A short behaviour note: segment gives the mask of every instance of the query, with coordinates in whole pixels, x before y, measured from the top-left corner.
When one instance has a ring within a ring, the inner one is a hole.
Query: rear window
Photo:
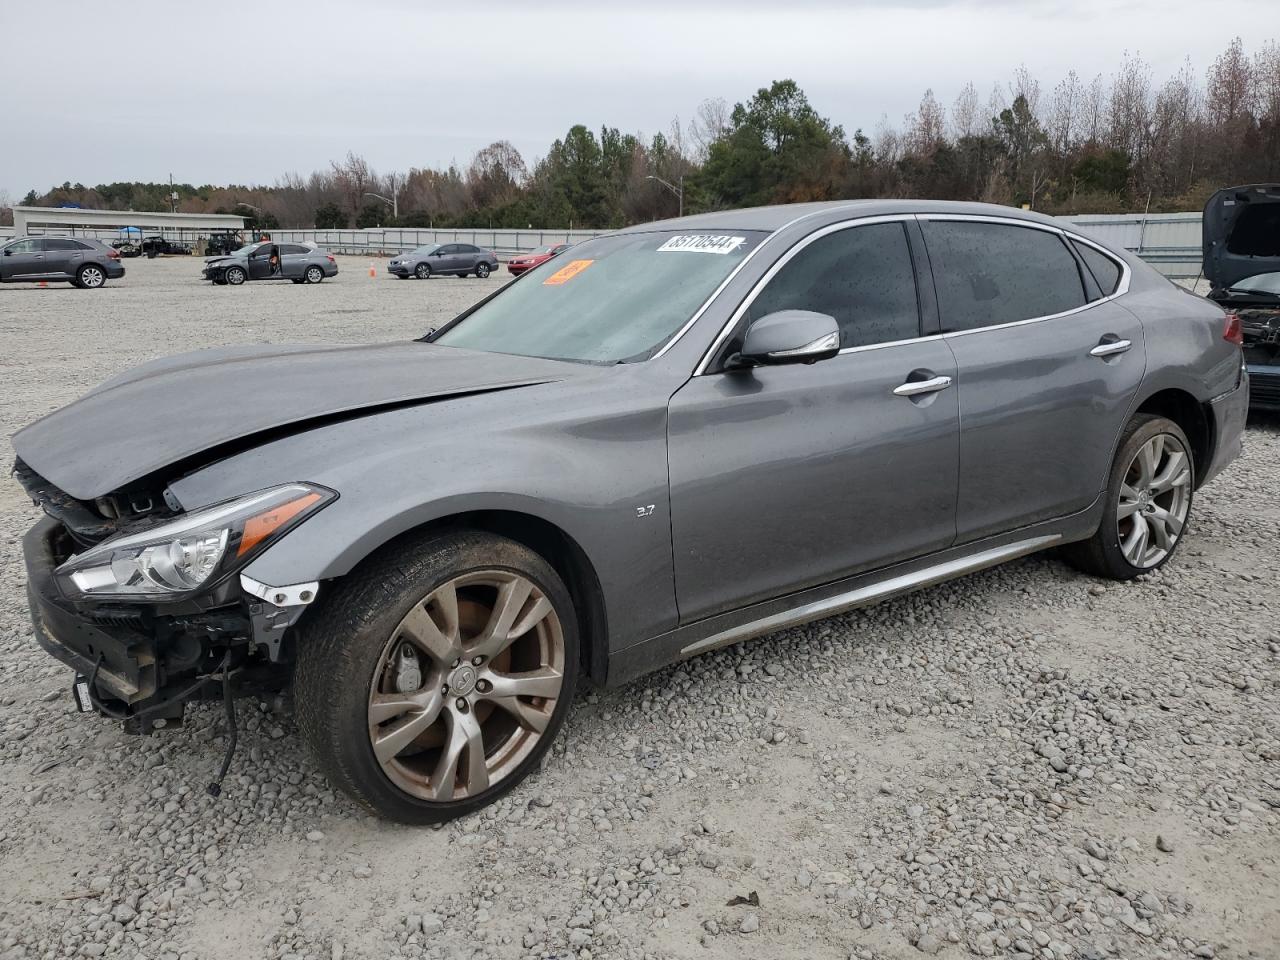
[[[1108,296],[1114,293],[1119,284],[1121,273],[1121,267],[1116,261],[1095,248],[1083,243],[1072,241],[1076,250],[1081,256],[1090,272],[1104,296]]]
[[[1078,265],[1058,233],[1034,228],[984,222],[927,220],[923,224],[944,332],[974,329],[1058,314],[1083,306],[1087,301]]]

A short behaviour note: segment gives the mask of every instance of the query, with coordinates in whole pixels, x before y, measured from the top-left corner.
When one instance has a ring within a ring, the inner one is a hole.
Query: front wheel
[[[546,559],[519,543],[487,533],[466,532],[432,537],[366,564],[339,584],[301,631],[295,675],[295,701],[300,728],[331,782],[379,815],[402,823],[439,823],[487,805],[528,776],[549,748],[569,708],[578,672],[578,642],[574,607],[564,584]]]
[[[1125,581],[1159,568],[1171,558],[1182,539],[1190,514],[1194,491],[1194,458],[1185,433],[1175,422],[1155,415],[1138,415],[1128,424],[1121,440],[1105,492],[1106,504],[1099,529],[1090,539],[1064,548],[1067,559],[1077,568],[1092,575]]]
[[[417,279],[424,280],[428,279],[431,274],[431,269],[429,265],[425,263],[420,263],[415,267],[414,274]]]
[[[230,267],[224,273],[225,282],[230,285],[241,285],[247,280],[247,272],[242,267]]]

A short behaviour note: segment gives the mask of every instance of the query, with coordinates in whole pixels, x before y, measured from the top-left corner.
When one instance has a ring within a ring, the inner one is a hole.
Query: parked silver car
[[[140,732],[182,717],[184,701],[220,684],[229,707],[237,688],[292,681],[299,726],[332,782],[384,817],[434,823],[488,805],[534,769],[564,721],[580,675],[615,685],[674,661],[1053,547],[1090,575],[1127,580],[1167,564],[1188,532],[1195,492],[1238,456],[1248,397],[1238,326],[1211,302],[1180,290],[1139,260],[1046,217],[998,206],[888,200],[760,208],[646,224],[590,240],[536,268],[421,341],[374,345],[244,345],[152,362],[120,376],[14,435],[17,478],[46,514],[24,539],[35,639],[76,672],[84,703]]]
[[[480,278],[486,278],[499,267],[496,254],[470,243],[432,243],[401,254],[389,261],[388,272],[402,279],[414,278],[427,279],[434,275],[466,276],[472,274]]]
[[[19,237],[0,246],[0,282],[66,281],[83,288],[95,289],[104,285],[108,279],[120,279],[126,274],[118,251],[95,239],[80,237]]]
[[[202,277],[216,284],[239,285],[251,280],[291,280],[295,283],[317,283],[337,275],[338,269],[335,258],[325,250],[310,244],[266,240],[244,245],[227,256],[207,258]]]

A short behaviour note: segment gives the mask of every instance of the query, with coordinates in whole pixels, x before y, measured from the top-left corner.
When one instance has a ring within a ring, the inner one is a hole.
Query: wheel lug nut
[[[487,693],[491,689],[491,685],[489,681],[481,679],[482,680],[477,681],[476,688],[480,693]]]
[[[449,691],[449,687],[447,683],[442,686],[442,695],[447,695]]]
[[[455,659],[452,663],[450,667],[455,668],[460,664],[461,660],[459,659]]]
[[[456,707],[459,712],[466,713],[468,710],[469,705],[466,699],[459,697],[456,702]]]
[[[484,661],[484,656],[474,656],[471,661],[472,665],[477,666],[481,665]]]

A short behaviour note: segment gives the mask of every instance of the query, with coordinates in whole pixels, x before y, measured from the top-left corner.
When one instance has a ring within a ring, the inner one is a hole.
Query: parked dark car
[[[429,244],[399,255],[388,262],[388,271],[401,279],[411,278],[426,279],[434,275],[466,276],[472,274],[480,278],[486,278],[500,266],[495,254],[472,244],[462,243]]]
[[[1216,193],[1207,204],[1203,215],[1204,276],[1212,283],[1209,297],[1239,318],[1245,358],[1249,370],[1251,403],[1254,408],[1280,412],[1280,184],[1261,184],[1227,188]]]
[[[76,237],[21,237],[0,246],[0,282],[66,281],[83,288],[100,288],[109,279],[120,279],[126,274],[118,251],[95,239]]]
[[[563,253],[570,248],[570,244],[565,243],[540,247],[529,253],[518,255],[508,262],[508,270],[513,276],[517,276]]]
[[[325,250],[306,244],[266,240],[245,245],[226,256],[207,258],[202,274],[203,278],[219,285],[239,285],[251,280],[291,280],[296,284],[321,282],[325,279],[337,275],[338,269],[335,258]]]
[[[178,241],[172,240],[159,235],[144,238],[140,243],[140,252],[148,258],[153,258],[163,255],[192,255],[191,245]]]
[[[14,435],[17,478],[46,514],[24,539],[37,642],[75,670],[84,700],[138,732],[181,717],[186,698],[292,681],[299,727],[333,783],[388,819],[434,823],[489,804],[535,768],[566,717],[579,675],[617,685],[668,663],[1053,547],[1088,574],[1125,581],[1167,564],[1185,536],[1195,493],[1239,454],[1248,393],[1238,337],[1221,309],[1176,287],[1136,258],[1036,214],[991,205],[885,200],[757,208],[647,224],[583,242],[419,341],[376,345],[240,345],[151,362],[116,378]]]

